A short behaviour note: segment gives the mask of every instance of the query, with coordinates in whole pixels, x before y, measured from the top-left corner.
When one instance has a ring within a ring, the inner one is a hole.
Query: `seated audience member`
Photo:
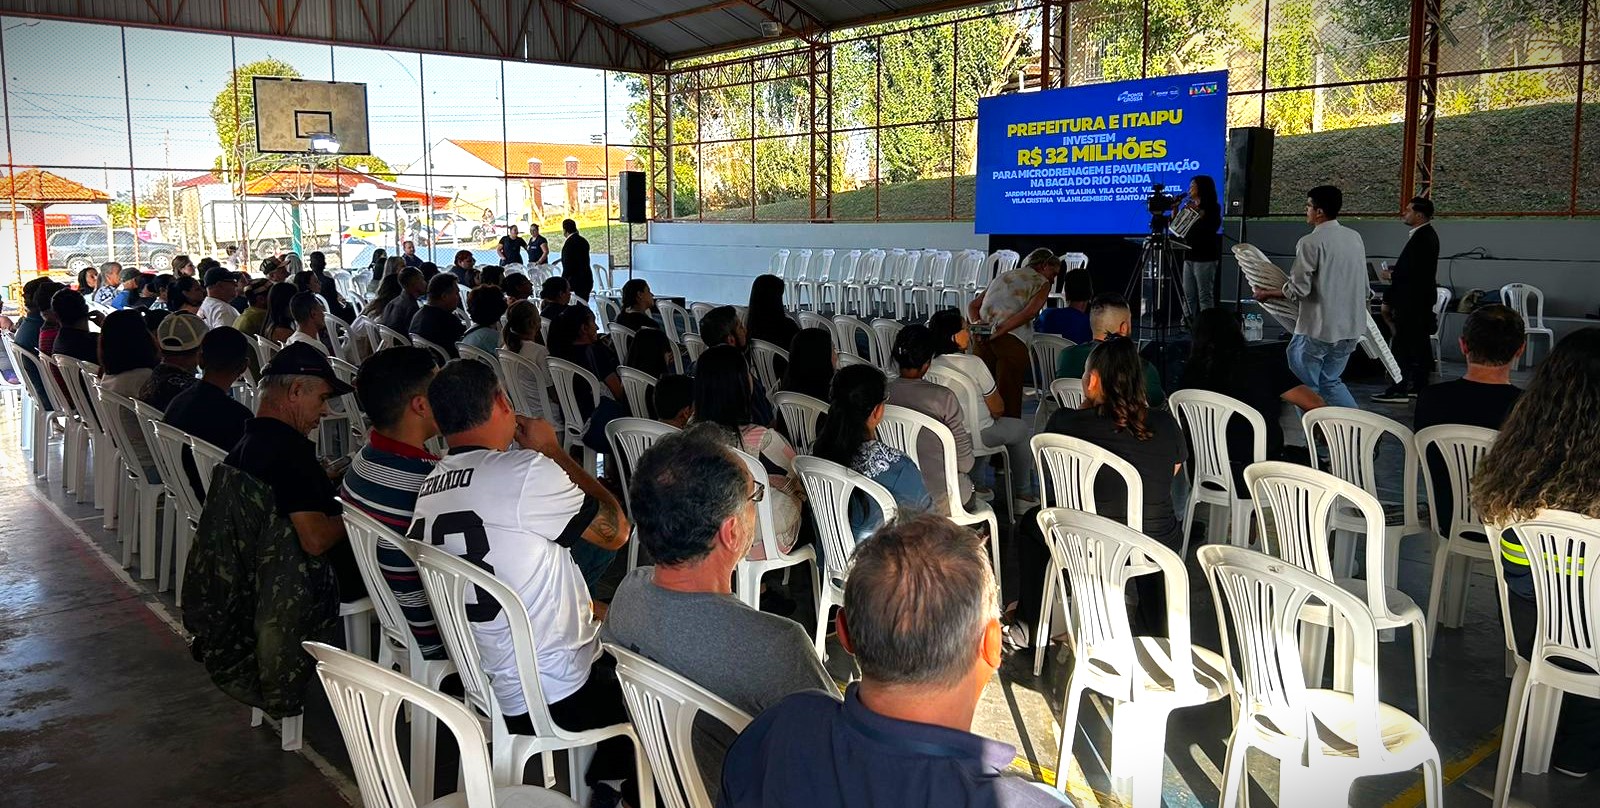
[[[97,360],[101,370],[101,384],[102,388],[136,400],[158,364],[158,354],[155,343],[145,324],[143,313],[136,310],[122,310],[107,315],[100,335],[100,351]],[[147,481],[158,484],[161,480],[153,455],[137,416],[124,410],[123,430]],[[57,338],[58,355],[63,338]],[[78,293],[65,290],[81,301]],[[59,292],[55,301],[63,300]]]
[[[258,274],[270,280],[275,284],[286,282],[289,277],[289,271],[285,262],[276,257],[268,256],[261,261],[258,266]]]
[[[572,293],[566,278],[558,275],[546,279],[541,286],[540,295],[540,309],[542,317],[551,319],[571,305]]]
[[[786,312],[783,302],[785,283],[782,278],[768,273],[756,277],[752,283],[747,309],[746,326],[749,339],[759,339],[780,348],[787,348],[800,328]]]
[[[356,454],[342,481],[340,499],[402,536],[411,524],[419,489],[439,459],[422,446],[439,432],[426,393],[436,371],[432,356],[424,349],[405,346],[378,351],[361,365],[354,382],[359,402],[373,426],[367,444]],[[383,577],[394,592],[424,659],[446,659],[445,649],[415,565],[401,549],[384,537],[377,544],[376,554]]]
[[[501,288],[505,295],[509,306],[521,301],[529,300],[534,294],[532,283],[528,276],[520,272],[510,272],[505,275]]]
[[[625,397],[616,369],[621,363],[609,345],[599,340],[593,312],[585,305],[572,305],[561,311],[552,323],[549,336],[550,356],[577,364],[592,373],[602,386],[598,409],[590,396],[580,391],[576,397],[581,416],[589,420],[590,426],[584,437],[585,445],[603,454],[609,451],[603,428],[612,419],[625,414],[621,403]]]
[[[833,346],[833,335],[827,330],[820,328],[799,329],[788,345],[789,359],[779,385],[780,391],[801,393],[823,401],[828,401],[831,383],[837,366],[836,353]]]
[[[62,355],[88,362],[100,364],[103,372],[107,372],[99,356],[99,336],[90,331],[91,317],[87,302],[80,293],[64,286],[58,286],[50,299],[50,305],[59,328],[49,349],[40,351],[52,355]],[[137,340],[142,337],[145,343],[149,343],[152,358],[147,368],[154,366],[154,347],[144,326],[143,319],[135,312],[131,314],[140,331],[134,331],[131,327],[125,332],[126,338]],[[117,392],[132,396],[137,393],[137,386],[125,391],[119,388]]]
[[[33,278],[23,285],[19,302],[26,310],[25,316],[17,323],[13,338],[14,343],[34,351],[39,351],[39,333],[44,323],[44,313],[51,308],[49,297],[41,297],[38,292],[42,287],[51,286],[50,296],[53,296],[55,282],[45,275]]]
[[[655,300],[647,282],[641,278],[634,278],[624,284],[621,291],[621,304],[624,311],[616,318],[615,323],[638,332],[644,329],[660,328],[660,324],[653,316]]]
[[[273,285],[268,293],[268,318],[262,335],[276,343],[284,344],[292,337],[296,330],[296,323],[290,304],[298,293],[294,285],[286,282],[278,282]]]
[[[626,365],[649,374],[658,379],[675,372],[673,345],[660,328],[648,328],[639,331],[630,344]]]
[[[519,592],[537,640],[533,663],[553,721],[569,731],[591,729],[629,721],[612,658],[602,653],[590,593],[576,557],[590,547],[609,558],[627,541],[630,526],[616,498],[565,452],[548,422],[518,417],[491,369],[482,363],[456,360],[442,368],[428,386],[428,403],[451,451],[435,465],[417,498],[409,538],[429,541],[488,568]],[[493,618],[473,624],[481,659],[511,733],[534,734],[506,617],[497,610]],[[632,775],[633,751],[626,737],[601,742],[584,778],[591,785]],[[457,520],[463,514],[474,514],[484,529],[470,545]]]
[[[268,302],[272,282],[263,278],[252,280],[243,291],[249,306],[234,320],[233,327],[246,335],[257,336],[262,335],[269,319]]]
[[[529,360],[540,368],[548,368],[549,352],[542,342],[539,313],[535,304],[527,300],[522,300],[510,305],[506,317],[506,324],[502,332],[503,348]],[[553,425],[559,426],[561,419],[555,403],[553,390],[545,390],[545,399],[551,403],[550,412],[539,412],[540,397],[532,387],[537,383],[530,375],[524,380],[530,385],[530,389],[522,391],[535,410],[521,414],[551,421]]]
[[[163,421],[224,451],[237,444],[253,414],[250,409],[230,396],[231,387],[244,373],[253,352],[245,336],[232,328],[210,329],[201,340],[200,351],[202,374],[200,381],[174,396],[164,411]],[[205,490],[189,450],[184,450],[185,466],[194,490],[201,501],[205,500]]]
[[[1118,295],[1108,293],[1096,296],[1090,303],[1089,314],[1094,341],[1082,343],[1061,352],[1057,362],[1057,378],[1084,378],[1086,361],[1091,351],[1102,341],[1113,336],[1127,337],[1131,332],[1131,312],[1126,301]],[[1157,367],[1144,360],[1143,367],[1146,395],[1151,407],[1162,408],[1165,404],[1165,394]]]
[[[459,286],[469,289],[476,285],[475,257],[470,250],[462,249],[455,254],[452,265],[446,272],[455,278]],[[430,278],[430,293],[432,282]]]
[[[454,274],[443,273],[428,283],[426,303],[413,315],[406,333],[418,336],[440,347],[453,359],[457,356],[455,345],[466,332],[466,327],[455,313],[461,306],[460,286]]]
[[[319,296],[311,292],[299,292],[291,298],[290,311],[296,326],[295,332],[285,341],[285,346],[302,343],[312,346],[326,357],[332,353],[324,342],[325,318],[326,312]]]
[[[500,323],[507,310],[505,297],[498,286],[486,283],[472,290],[468,295],[467,304],[468,315],[474,325],[464,333],[460,341],[485,351],[492,355],[499,349],[501,342]]]
[[[753,422],[751,400],[753,393],[753,378],[742,352],[728,344],[707,348],[700,358],[695,376],[695,422],[719,424],[742,450],[760,460],[769,475],[765,481],[773,515],[776,543],[781,551],[788,552],[797,544],[801,520],[800,498],[802,487],[799,480],[793,476],[794,449],[780,433]],[[758,544],[752,551],[752,559],[766,559],[765,548]]]
[[[1091,276],[1086,268],[1065,272],[1062,278],[1062,289],[1066,302],[1064,306],[1042,309],[1035,325],[1035,332],[1060,335],[1078,345],[1092,340],[1088,311],[1089,303],[1093,295]]]
[[[755,718],[729,750],[724,765],[719,808],[813,808],[817,806],[1058,806],[1068,804],[1052,789],[1005,773],[1017,754],[1010,745],[969,732],[983,690],[1001,664],[1002,648],[997,589],[981,537],[938,516],[924,515],[894,522],[857,547],[845,586],[844,603],[837,619],[838,639],[859,665],[862,680],[850,685],[841,704],[829,691],[793,694]]]
[[[498,265],[487,265],[478,268],[477,277],[477,286],[491,285],[500,288],[505,275],[505,267]]]
[[[396,274],[386,275],[378,284],[376,289],[361,310],[360,315],[369,319],[376,321],[381,319],[388,304],[401,295],[402,291],[400,276]]]
[[[353,388],[338,379],[324,355],[310,344],[286,344],[262,370],[256,416],[247,421],[243,435],[228,454],[225,463],[266,483],[273,490],[277,512],[291,520],[301,547],[307,554],[324,558],[335,573],[340,600],[351,602],[368,594],[346,537],[334,479],[335,472],[318,461],[316,445],[306,436],[317,427],[330,399],[350,393]]]
[[[223,267],[217,266],[207,270],[204,276],[205,296],[198,308],[197,315],[211,328],[233,325],[240,314],[233,308],[232,303],[238,292],[239,276]]]
[[[1247,345],[1237,313],[1219,307],[1201,311],[1195,318],[1191,352],[1179,385],[1180,389],[1199,389],[1235,398],[1260,414],[1265,422],[1266,460],[1284,460],[1284,435],[1281,422],[1282,404],[1287,401],[1305,412],[1326,405],[1313,389],[1301,383],[1288,366],[1283,343],[1270,343],[1253,346]],[[1229,421],[1226,438],[1237,491],[1249,496],[1242,477],[1243,468],[1253,461],[1252,429],[1243,419],[1235,418]]]
[[[201,363],[200,349],[202,341],[209,330],[204,322],[197,317],[170,316],[163,318],[156,331],[162,360],[151,372],[139,391],[138,398],[164,412],[175,396],[197,383],[196,373]]]
[[[724,344],[733,346],[743,353],[747,352],[748,334],[745,324],[739,319],[737,309],[732,306],[720,306],[706,313],[700,322],[700,334],[707,348]],[[772,424],[773,414],[767,392],[760,379],[755,378],[751,404],[753,409],[754,423],[764,426]]]
[[[640,654],[693,681],[748,714],[756,715],[792,693],[813,690],[836,692],[832,678],[822,666],[804,629],[792,620],[750,608],[732,595],[731,576],[756,539],[756,502],[764,494],[716,428],[703,426],[658,440],[643,456],[633,474],[631,494],[638,538],[656,565],[636,567],[619,584],[600,637]],[[736,733],[703,714],[696,719],[693,741],[696,762],[711,798],[716,800],[723,758]]]
[[[1479,461],[1473,483],[1473,499],[1486,525],[1502,525],[1533,517],[1545,509],[1569,511],[1592,519],[1600,517],[1600,497],[1596,493],[1596,448],[1600,441],[1600,343],[1600,328],[1588,327],[1567,335],[1537,367],[1530,383],[1506,419],[1490,452]],[[1562,702],[1549,764],[1559,773],[1582,778],[1600,768],[1600,700],[1568,692]],[[1527,551],[1513,533],[1506,531],[1498,539],[1507,596],[1506,605],[1518,653],[1525,659],[1532,653],[1538,624],[1551,618],[1539,616]],[[1551,586],[1584,587],[1584,570],[1578,568],[1573,578],[1560,574],[1563,560],[1548,557],[1544,565],[1554,580]],[[1568,667],[1564,660],[1556,658],[1555,666]]]
[[[1176,551],[1182,547],[1182,522],[1175,514],[1171,492],[1172,482],[1187,457],[1187,444],[1177,421],[1168,413],[1151,409],[1146,401],[1141,362],[1134,341],[1117,337],[1094,343],[1084,379],[1084,408],[1058,410],[1047,423],[1045,432],[1079,438],[1104,449],[1130,463],[1139,474],[1143,489],[1142,532]],[[1133,585],[1138,598],[1134,619],[1136,632],[1161,637],[1167,632],[1164,585],[1159,575],[1136,576]],[[1127,520],[1127,492],[1119,474],[1103,467],[1095,479],[1094,492],[1097,514],[1120,521]],[[1047,569],[1051,559],[1035,519],[1036,510],[1024,514],[1018,526],[1018,557],[1021,570]],[[1016,621],[1030,629],[1036,625],[1042,602],[1042,578],[1025,574],[1021,579]]]
[[[1013,486],[1019,502],[1031,504],[1037,501],[1036,480],[1033,471],[1033,457],[1029,441],[1032,435],[1030,427],[1022,419],[1003,416],[1004,404],[993,376],[984,361],[966,352],[971,342],[971,334],[961,313],[953,308],[934,313],[928,323],[935,355],[930,367],[959,373],[971,381],[982,398],[975,419],[985,446],[1004,446],[1009,456],[1011,478],[1006,482]]]
[[[923,378],[930,367],[934,353],[933,337],[927,326],[912,324],[901,329],[892,348],[892,355],[899,369],[899,377],[889,383],[887,403],[916,411],[937,420],[949,429],[953,436],[957,455],[956,462],[958,491],[947,491],[942,443],[933,434],[923,433],[919,438],[917,452],[926,488],[932,499],[935,512],[949,514],[951,497],[961,504],[970,500],[973,488],[968,475],[974,467],[970,438],[958,399],[949,388],[929,382]]]
[[[130,271],[124,282],[126,298],[120,308],[135,308],[143,310],[152,310],[161,299],[160,276],[150,273],[136,273]]]
[[[106,303],[113,308],[118,310],[135,305],[139,297],[140,290],[145,282],[146,276],[135,269],[119,270],[120,282],[110,298]]]
[[[418,313],[423,297],[429,288],[430,282],[424,279],[423,271],[415,268],[407,267],[398,276],[399,291],[382,310],[379,320],[381,324],[402,334],[408,334],[412,318]]]
[[[1526,348],[1525,327],[1521,315],[1507,306],[1493,304],[1478,307],[1468,316],[1459,339],[1459,346],[1466,359],[1468,369],[1461,379],[1424,386],[1418,394],[1413,426],[1415,432],[1438,424],[1462,424],[1498,430],[1523,392],[1510,382],[1511,367]]]
[[[821,421],[812,449],[815,456],[847,467],[875,481],[887,489],[902,512],[929,510],[932,503],[920,471],[907,455],[877,439],[877,427],[882,418],[887,394],[886,379],[877,368],[865,365],[853,365],[842,369],[834,376],[828,412]],[[876,503],[865,495],[857,495],[850,503],[850,522],[858,540],[864,539],[884,523],[884,515]]]
[[[206,288],[192,275],[175,276],[166,290],[166,309],[173,312],[182,311],[199,316],[201,306],[207,296]]]
[[[694,414],[694,382],[693,377],[681,375],[672,375],[660,379],[652,392],[652,402],[658,420],[683,430],[690,422]]]

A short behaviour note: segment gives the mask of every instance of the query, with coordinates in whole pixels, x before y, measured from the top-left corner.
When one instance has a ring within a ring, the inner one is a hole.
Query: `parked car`
[[[486,239],[490,230],[481,221],[472,219],[462,214],[449,212],[434,212],[431,225],[437,234],[439,242],[462,241],[480,241]]]
[[[107,234],[105,228],[63,228],[47,236],[50,269],[64,270],[75,276],[82,269],[98,265],[108,259]],[[114,230],[111,259],[120,263],[164,271],[170,268],[170,260],[181,250],[177,245],[151,241],[140,241],[132,230]]]

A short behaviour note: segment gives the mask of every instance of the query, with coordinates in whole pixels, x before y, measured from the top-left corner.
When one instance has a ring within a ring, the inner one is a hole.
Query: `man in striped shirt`
[[[412,520],[418,491],[439,458],[422,448],[425,442],[439,433],[426,393],[436,371],[432,356],[423,348],[397,347],[378,352],[363,363],[355,378],[356,394],[373,427],[368,443],[355,457],[343,480],[341,495],[346,504],[359,509],[399,535],[405,534]],[[410,629],[426,659],[445,659],[445,649],[415,566],[403,551],[381,539],[376,553],[385,579],[395,594]]]

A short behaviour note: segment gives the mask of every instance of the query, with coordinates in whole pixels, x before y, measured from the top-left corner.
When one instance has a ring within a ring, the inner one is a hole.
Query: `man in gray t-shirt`
[[[800,691],[823,690],[838,699],[840,690],[824,669],[805,630],[793,620],[753,610],[732,596],[730,582],[734,568],[749,550],[755,537],[755,503],[764,493],[764,481],[752,480],[716,427],[701,427],[662,438],[643,456],[633,474],[630,499],[639,540],[657,564],[633,570],[616,590],[600,638],[638,652],[692,681],[753,716],[787,696]],[[693,751],[713,803],[717,798],[722,760],[736,733],[705,715],[697,717]]]

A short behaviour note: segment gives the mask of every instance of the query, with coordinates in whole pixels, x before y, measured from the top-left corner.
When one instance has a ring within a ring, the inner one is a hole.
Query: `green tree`
[[[393,180],[396,174],[386,161],[375,155],[341,155],[334,157],[310,157],[306,155],[261,153],[256,148],[255,108],[252,78],[258,76],[301,78],[300,71],[282,60],[268,58],[235,67],[225,85],[214,98],[210,111],[223,154],[214,163],[216,171],[227,180],[237,179],[242,166],[245,179],[255,178],[286,167],[305,167],[311,162],[318,171],[330,170],[335,166],[362,170],[384,180]]]
[[[143,222],[156,215],[153,206],[142,202],[135,208],[131,201],[125,198],[115,200],[107,204],[107,212],[113,226],[119,228],[137,228]]]

